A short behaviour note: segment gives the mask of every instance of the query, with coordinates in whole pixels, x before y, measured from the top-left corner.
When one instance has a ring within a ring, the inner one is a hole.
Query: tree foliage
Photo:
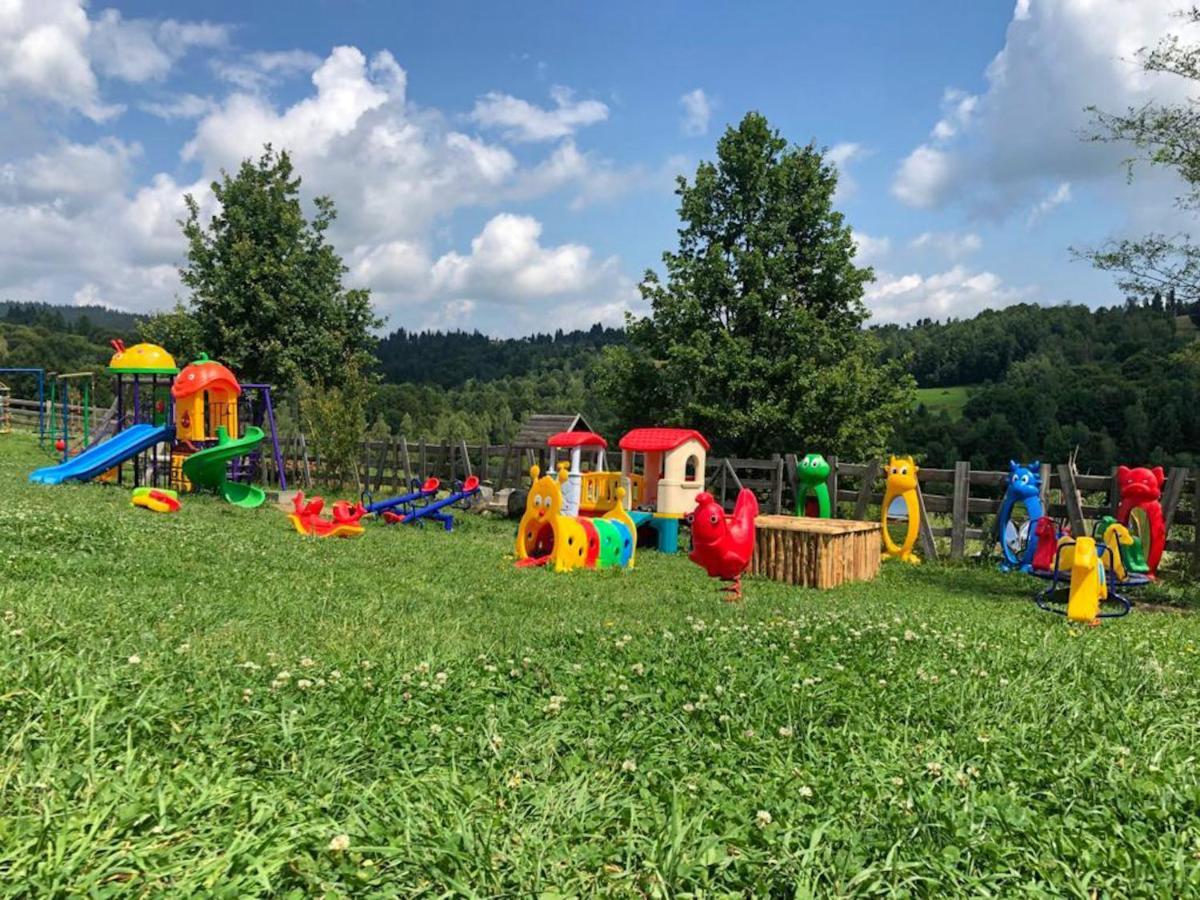
[[[716,161],[699,164],[692,182],[679,178],[679,250],[665,253],[666,281],[648,271],[640,288],[652,314],[629,324],[629,346],[609,350],[606,384],[625,423],[688,424],[711,436],[722,449],[745,455],[788,449],[814,448],[846,456],[882,451],[896,419],[911,406],[912,380],[898,364],[877,365],[877,342],[860,327],[868,315],[861,298],[873,271],[854,265],[855,247],[850,228],[832,205],[838,175],[816,146],[792,147],[756,112],[719,138]]]
[[[1176,201],[1180,208],[1194,212],[1200,208],[1200,119],[1194,97],[1182,103],[1150,103],[1115,114],[1091,107],[1098,130],[1089,136],[1092,141],[1128,143],[1135,153],[1126,163],[1131,180],[1137,160],[1175,171],[1187,188]],[[1122,290],[1131,296],[1148,297],[1170,293],[1184,304],[1200,300],[1200,245],[1195,244],[1189,234],[1150,233],[1140,238],[1113,240],[1098,248],[1075,251],[1077,256],[1090,260],[1097,268],[1114,273]],[[1177,35],[1168,35],[1154,48],[1140,53],[1144,72],[1169,75],[1200,84],[1200,44],[1187,44]],[[1194,6],[1179,15],[1187,23],[1200,25],[1200,8]]]
[[[341,385],[353,372],[365,370],[371,361],[372,329],[380,324],[371,308],[369,290],[344,290],[341,279],[347,269],[325,235],[337,215],[331,198],[317,196],[313,220],[306,219],[299,196],[300,181],[286,151],[275,152],[268,144],[258,161],[245,160],[234,175],[226,173],[210,185],[220,210],[203,224],[198,201],[187,194],[187,219],[181,223],[188,243],[188,265],[180,270],[183,283],[191,289],[190,308],[206,352],[225,361],[247,381],[264,382],[286,389],[304,380],[317,385]]]

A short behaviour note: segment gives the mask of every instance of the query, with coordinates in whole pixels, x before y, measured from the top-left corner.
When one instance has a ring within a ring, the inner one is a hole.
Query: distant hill
[[[0,321],[16,325],[38,326],[52,330],[103,337],[103,332],[112,332],[112,337],[127,337],[132,335],[137,325],[145,317],[97,305],[63,306],[37,302],[0,301]]]
[[[394,383],[432,384],[446,388],[459,386],[469,381],[486,382],[512,377],[529,375],[548,369],[583,369],[595,360],[603,348],[624,341],[624,331],[596,324],[587,330],[538,334],[523,338],[496,339],[475,331],[435,331],[413,332],[401,328],[381,339],[376,352],[385,380]]]

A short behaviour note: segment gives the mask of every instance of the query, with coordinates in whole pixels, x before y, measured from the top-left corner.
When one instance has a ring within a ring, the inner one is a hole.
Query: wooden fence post
[[[1074,463],[1072,459],[1067,463],[1057,465],[1060,484],[1071,527],[1072,535],[1076,537],[1085,536],[1087,532],[1082,510],[1082,500],[1076,483]]]
[[[401,454],[403,467],[404,479],[403,486],[407,487],[413,477],[408,444],[406,436],[402,435],[400,440],[401,444]]]
[[[299,434],[299,448],[302,456],[303,468],[304,482],[307,489],[311,490],[313,485],[311,469],[307,449],[305,437],[302,431]]]
[[[784,462],[779,453],[773,453],[772,457],[775,467],[772,479],[771,498],[771,505],[772,513],[776,515],[781,514],[782,510],[784,471]]]
[[[831,514],[833,518],[839,518],[838,511],[838,491],[839,487],[838,464],[838,458],[835,454],[826,458],[829,465],[830,471],[827,481],[827,485],[830,495]]]
[[[727,482],[727,476],[724,461],[722,461],[721,469],[720,488],[720,503],[723,509],[726,504]]]
[[[855,504],[854,515],[855,520],[864,520],[869,506],[874,485],[879,475],[880,465],[879,460],[872,459],[866,463]]]
[[[1194,494],[1192,516],[1193,520],[1194,540],[1192,567],[1194,574],[1200,574],[1200,469],[1193,471],[1194,483]]]
[[[921,546],[925,559],[929,561],[936,561],[938,557],[936,545],[926,509],[923,492],[918,481],[917,486],[917,496],[920,519],[918,537],[918,541]]]
[[[460,439],[460,450],[465,471],[464,480],[474,474],[473,472],[467,445],[465,439]]]
[[[419,477],[423,479],[428,478],[430,475],[428,464],[427,447],[425,438],[421,437],[419,443],[419,458],[420,472]]]
[[[784,460],[785,475],[788,487],[791,492],[792,500],[794,505],[798,496],[799,487],[797,479],[797,459],[795,453],[785,453]]]
[[[1162,503],[1165,525],[1165,531],[1168,535],[1180,501],[1189,469],[1182,467],[1172,467],[1167,476],[1163,491]]]
[[[951,545],[950,554],[952,558],[961,559],[965,554],[966,531],[969,507],[970,477],[970,464],[966,461],[956,461],[955,466],[953,493],[953,505],[951,531]]]

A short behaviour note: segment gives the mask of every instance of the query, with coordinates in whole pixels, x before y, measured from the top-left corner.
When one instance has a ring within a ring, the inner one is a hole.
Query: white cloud
[[[165,100],[155,101],[146,101],[139,103],[139,108],[146,112],[159,118],[167,120],[184,119],[197,119],[216,111],[220,106],[214,99],[189,93],[185,93]]]
[[[0,102],[24,100],[36,105],[47,103],[80,113],[97,122],[107,121],[122,112],[121,106],[104,102],[101,93],[101,77],[136,83],[163,79],[176,61],[193,48],[222,46],[228,36],[226,27],[204,22],[179,22],[174,20],[124,19],[116,9],[105,9],[91,20],[85,0],[3,0],[0,4]]]
[[[1181,6],[1176,0],[1114,0],[1101,4],[1091,0],[1022,0],[1016,4],[1003,47],[986,69],[986,89],[977,96],[951,87],[942,97],[942,114],[929,136],[902,161],[893,180],[892,193],[909,206],[929,208],[960,202],[978,211],[1000,216],[1029,205],[1060,183],[1120,179],[1120,162],[1130,152],[1127,146],[1084,142],[1080,136],[1092,129],[1088,105],[1119,112],[1152,99],[1171,101],[1185,100],[1188,86],[1182,79],[1144,74],[1137,60],[1138,49],[1156,44],[1166,34],[1181,31],[1183,21],[1171,15]]]
[[[511,140],[532,142],[559,139],[571,135],[579,128],[606,120],[609,112],[607,105],[597,100],[575,100],[573,92],[567,87],[553,86],[550,93],[555,105],[552,109],[543,108],[504,93],[490,92],[477,99],[469,118],[482,127],[501,130],[505,137]]]
[[[912,250],[933,250],[951,260],[956,260],[976,252],[982,248],[982,239],[976,234],[972,232],[922,232],[908,244]]]
[[[855,229],[853,236],[856,248],[856,262],[860,265],[872,265],[881,258],[887,256],[891,248],[891,240],[887,237],[875,237]]]
[[[133,83],[162,80],[177,61],[193,48],[214,48],[223,46],[228,40],[228,27],[205,22],[180,22],[173,20],[125,19],[117,9],[104,9],[93,22],[88,40],[88,52],[97,69],[104,75]]]
[[[679,102],[683,109],[683,117],[680,123],[680,127],[683,134],[691,137],[701,136],[707,133],[715,105],[713,99],[708,96],[703,89],[697,88],[680,96]]]
[[[310,91],[283,107],[258,92],[236,91],[219,103],[186,95],[140,106],[159,116],[201,116],[180,154],[197,172],[189,184],[162,172],[140,186],[134,181],[140,146],[110,139],[82,145],[65,142],[0,167],[0,294],[18,299],[97,301],[135,310],[161,309],[183,293],[176,271],[186,252],[177,221],[184,216],[183,193],[194,193],[206,218],[214,202],[207,186],[222,168],[233,170],[242,159],[259,155],[265,142],[288,149],[303,180],[302,196],[334,196],[340,213],[330,237],[350,267],[349,285],[372,287],[377,308],[397,324],[472,324],[497,333],[525,333],[534,328],[615,323],[639,298],[615,258],[599,256],[583,243],[547,239],[538,219],[496,210],[497,205],[536,198],[557,190],[574,191],[572,204],[581,207],[661,180],[664,190],[681,161],[669,159],[662,170],[623,167],[579,149],[569,137],[544,157],[522,164],[506,146],[457,131],[438,110],[418,108],[406,99],[406,73],[386,51],[368,59],[355,47],[338,47],[314,69]],[[463,209],[484,209],[490,217],[467,248],[453,242],[453,213]]]
[[[221,59],[212,61],[212,68],[217,77],[245,91],[256,93],[287,79],[312,72],[322,64],[321,56],[305,51],[296,49],[287,51],[255,52],[234,60]]]
[[[91,26],[84,8],[78,0],[6,0],[0,11],[0,99],[26,97],[36,101],[48,101],[64,108],[75,110],[96,121],[104,121],[119,112],[119,108],[101,103],[98,81],[87,54],[86,46]]]
[[[578,327],[595,322],[619,323],[638,298],[634,285],[622,272],[616,258],[596,260],[590,247],[572,242],[548,247],[541,242],[543,225],[533,217],[501,212],[490,219],[471,242],[469,252],[450,250],[432,262],[424,243],[397,241],[371,248],[352,263],[352,278],[396,299],[396,308],[424,314],[423,328],[461,324],[467,317],[483,317],[497,331],[522,334],[537,328]]]
[[[949,188],[955,181],[955,160],[949,153],[923,143],[903,160],[892,186],[892,193],[907,205],[918,208],[930,208],[941,202],[945,197]]]
[[[858,183],[852,176],[850,172],[850,165],[870,155],[870,152],[862,144],[853,142],[841,142],[828,149],[825,154],[825,159],[833,165],[838,171],[838,183],[835,195],[835,201],[844,201],[855,195],[858,189]]]
[[[1006,286],[998,275],[988,271],[972,272],[959,264],[948,270],[928,276],[913,273],[901,275],[878,271],[876,281],[866,289],[865,300],[872,314],[872,323],[910,322],[923,318],[943,319],[948,317],[968,318],[985,309],[1004,307],[1029,298],[1030,291]]]
[[[1031,226],[1048,213],[1059,206],[1071,200],[1071,184],[1068,180],[1059,184],[1041,200],[1034,205],[1029,214],[1027,224]]]

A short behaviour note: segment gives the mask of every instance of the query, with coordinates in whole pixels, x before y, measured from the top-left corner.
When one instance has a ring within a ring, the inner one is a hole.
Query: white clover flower
[[[803,785],[799,787],[798,792],[799,796],[806,798],[812,798],[814,794],[813,789],[807,785]]]
[[[328,845],[328,849],[333,852],[342,852],[348,849],[350,845],[350,839],[348,835],[344,834],[340,834],[334,836],[330,841]]]
[[[127,662],[130,665],[138,665],[142,662],[141,657],[137,654],[133,654],[128,657]]]
[[[760,829],[768,826],[774,821],[771,813],[766,810],[758,810],[755,817],[755,823]]]
[[[632,759],[625,759],[621,765],[621,770],[624,772],[634,772],[637,768],[636,762]]]
[[[788,726],[782,726],[778,728],[778,735],[782,738],[793,738],[794,732],[792,728]]]
[[[311,680],[302,678],[297,681],[297,687],[301,690],[306,690],[312,687],[313,683]]]

